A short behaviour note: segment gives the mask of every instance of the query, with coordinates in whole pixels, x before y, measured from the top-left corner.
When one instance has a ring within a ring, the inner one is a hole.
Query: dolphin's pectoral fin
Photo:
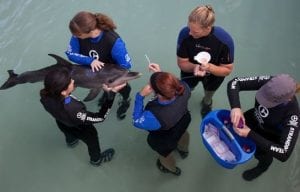
[[[85,97],[83,101],[90,101],[94,99],[99,93],[101,90],[101,88],[96,88],[94,89],[90,89],[90,90],[89,94]]]

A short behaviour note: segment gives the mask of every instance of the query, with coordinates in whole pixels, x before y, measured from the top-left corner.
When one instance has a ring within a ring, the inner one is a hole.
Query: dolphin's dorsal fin
[[[85,97],[83,101],[91,101],[92,100],[98,95],[102,88],[93,88],[95,89],[90,89],[90,90],[89,94]]]
[[[9,73],[9,77],[17,76],[19,75],[15,74],[13,70],[8,70],[7,72]]]
[[[59,56],[54,54],[47,54],[50,56],[56,59],[58,65],[59,64],[66,65],[66,66],[71,65],[72,65],[70,62]]]

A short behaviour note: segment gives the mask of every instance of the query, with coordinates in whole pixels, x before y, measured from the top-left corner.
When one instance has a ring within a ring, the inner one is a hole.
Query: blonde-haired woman
[[[187,83],[191,89],[194,89],[201,80],[204,88],[204,96],[201,102],[201,114],[203,118],[212,108],[212,98],[215,92],[223,82],[224,78],[230,74],[233,69],[234,53],[234,42],[230,35],[222,28],[218,26],[214,26],[215,18],[215,13],[213,9],[210,5],[202,5],[193,9],[188,18],[188,25],[186,26],[180,31],[177,42],[177,63],[181,71],[181,79]],[[211,58],[209,62],[204,62],[200,63],[194,58],[197,54],[204,51],[210,54]]]

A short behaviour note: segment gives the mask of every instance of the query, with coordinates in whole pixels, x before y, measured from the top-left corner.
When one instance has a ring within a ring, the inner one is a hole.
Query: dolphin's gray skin
[[[15,74],[13,70],[8,70],[9,76],[8,80],[0,87],[0,91],[14,86],[18,84],[31,83],[39,82],[44,80],[44,78],[49,71],[54,70],[61,67],[66,67],[73,71],[72,72],[71,75],[74,80],[76,86],[90,89],[88,96],[83,101],[89,101],[93,99],[98,95],[102,88],[102,84],[106,84],[109,87],[113,87],[124,83],[130,80],[135,79],[141,76],[141,73],[137,72],[131,72],[114,64],[105,64],[103,68],[96,72],[92,72],[91,68],[86,66],[78,65],[73,64],[66,60],[54,54],[48,54],[56,59],[57,63],[48,67],[33,71],[27,71],[18,75],[19,74]]]

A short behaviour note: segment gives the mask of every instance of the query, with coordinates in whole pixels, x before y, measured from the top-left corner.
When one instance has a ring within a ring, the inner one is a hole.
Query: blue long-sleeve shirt
[[[131,69],[132,65],[131,59],[127,51],[126,46],[124,42],[121,38],[118,38],[115,42],[111,51],[112,58],[117,62],[115,63],[126,69]],[[65,52],[69,60],[70,60],[75,63],[77,63],[83,65],[90,65],[94,59],[94,58],[84,55],[80,54],[80,46],[78,37],[72,36],[70,40],[70,42],[67,51]],[[103,31],[98,37],[94,38],[90,38],[91,43],[98,43],[101,39],[103,36]]]
[[[147,110],[144,110],[144,98],[146,97],[141,96],[140,93],[137,93],[135,98],[135,102],[133,114],[133,125],[138,128],[151,131],[160,129],[161,125],[157,118],[155,117],[153,113]],[[175,99],[174,99],[170,101],[163,101],[165,102],[158,101],[159,103],[163,105],[167,105],[175,101]]]

